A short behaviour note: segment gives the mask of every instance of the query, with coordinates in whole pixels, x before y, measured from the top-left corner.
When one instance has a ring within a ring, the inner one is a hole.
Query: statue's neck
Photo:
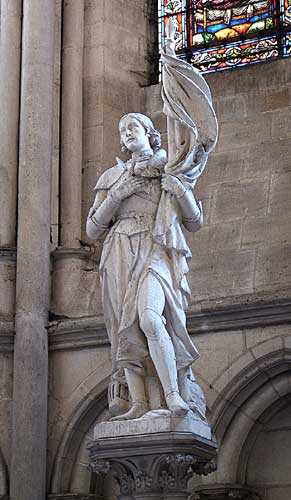
[[[153,150],[150,148],[146,148],[137,152],[133,152],[132,155],[132,159],[135,160],[139,158],[145,157],[149,157],[153,156]]]

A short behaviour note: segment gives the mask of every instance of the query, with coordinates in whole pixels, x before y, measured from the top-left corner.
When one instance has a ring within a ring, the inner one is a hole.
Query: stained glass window
[[[231,68],[273,59],[281,56],[286,57],[291,55],[291,0],[159,0],[160,31],[159,35],[160,45],[163,44],[165,36],[165,28],[170,17],[175,17],[177,25],[177,53],[203,72],[209,72]]]

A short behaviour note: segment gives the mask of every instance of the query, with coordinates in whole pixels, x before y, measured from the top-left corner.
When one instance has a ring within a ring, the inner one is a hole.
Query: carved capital
[[[100,459],[90,463],[90,469],[94,472],[98,474],[102,474],[106,475],[110,472],[111,468],[110,462],[108,460]]]
[[[94,441],[89,447],[91,470],[103,476],[110,471],[120,484],[121,500],[131,497],[137,499],[144,498],[162,498],[165,494],[167,498],[184,499],[188,498],[187,485],[193,474],[207,474],[215,469],[217,447],[214,442],[198,437],[191,433],[180,433],[171,432],[166,433],[132,436],[122,436],[118,438],[104,438]]]
[[[177,453],[179,454],[167,455],[160,458],[160,466],[158,483],[161,485],[164,491],[172,490],[176,490],[180,491],[187,488],[187,484],[189,480],[192,476],[197,468],[198,458],[190,454]]]
[[[206,462],[191,454],[176,453],[178,454],[161,454],[157,456],[149,456],[146,462],[142,456],[129,457],[131,459],[119,458],[112,458],[96,460],[92,461],[90,465],[91,470],[99,475],[105,475],[111,472],[117,480],[120,486],[121,495],[131,495],[145,493],[180,493],[186,491],[188,482],[194,473],[199,474],[206,474],[213,470],[215,466],[213,462],[210,468]]]

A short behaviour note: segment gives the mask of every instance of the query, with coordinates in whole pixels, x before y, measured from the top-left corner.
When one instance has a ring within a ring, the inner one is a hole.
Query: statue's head
[[[153,150],[154,152],[160,148],[161,144],[161,135],[154,127],[152,121],[145,115],[138,113],[129,113],[122,117],[119,123],[120,139],[122,150],[132,153],[137,153],[140,151],[149,150]]]

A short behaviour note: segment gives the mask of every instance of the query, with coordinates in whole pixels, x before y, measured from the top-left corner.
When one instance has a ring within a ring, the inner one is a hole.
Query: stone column
[[[22,70],[21,91],[19,160],[18,234],[17,248],[16,305],[14,367],[14,402],[10,494],[11,500],[44,500],[46,496],[47,407],[48,364],[47,327],[49,296],[50,260],[50,199],[52,148],[54,38],[55,3],[51,0],[23,0]]]
[[[84,23],[84,0],[70,0],[70,2],[64,2],[63,11],[63,35],[62,58],[62,94],[61,107],[62,111],[61,146],[61,246],[67,248],[79,248],[81,236],[81,212],[82,190],[82,109],[83,51]]]
[[[18,145],[19,101],[20,67],[21,24],[22,0],[2,0],[1,5],[0,48],[0,117],[0,175],[1,179],[0,186],[0,305],[1,314],[10,318],[14,314],[15,291],[15,257],[16,235],[16,209],[17,187]]]
[[[1,27],[0,72],[1,76],[0,83],[0,103],[1,109],[0,132],[0,166],[1,172],[0,195],[0,246],[15,247],[16,239],[16,207],[17,185],[18,141],[19,101],[20,61],[21,25],[22,4],[22,0],[2,0],[1,5]]]
[[[82,179],[83,97],[83,49],[84,27],[84,0],[72,0],[63,3],[62,75],[61,120],[60,208],[60,246],[53,254],[53,274],[51,311],[57,316],[64,316],[73,317],[90,314],[87,307],[87,298],[81,292],[83,284],[87,281],[86,272],[87,267],[92,268],[88,252],[80,247],[82,219]]]

